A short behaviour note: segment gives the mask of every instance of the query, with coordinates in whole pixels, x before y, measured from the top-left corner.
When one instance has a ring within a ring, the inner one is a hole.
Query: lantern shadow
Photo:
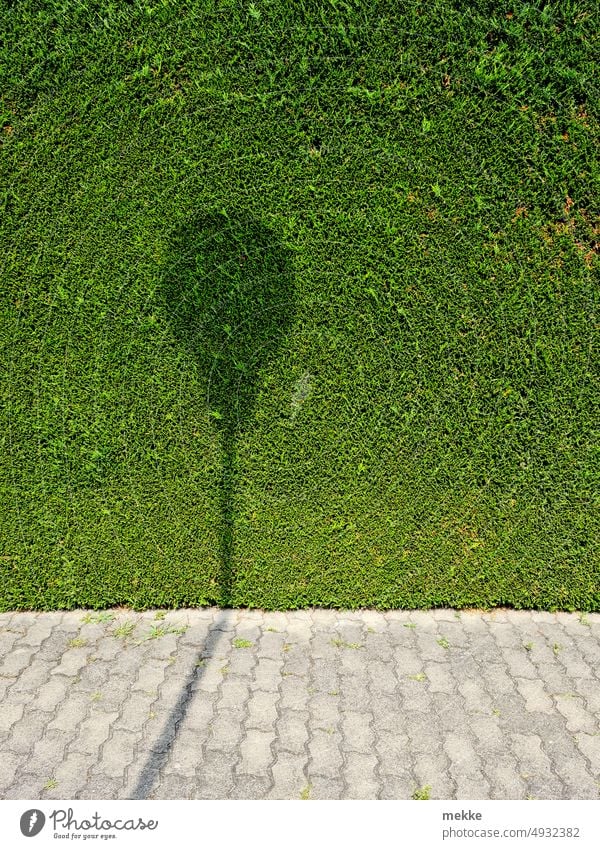
[[[280,244],[272,230],[249,217],[221,212],[195,216],[171,236],[171,258],[161,281],[163,298],[174,336],[196,360],[205,386],[207,408],[211,419],[220,432],[223,457],[219,494],[220,529],[219,546],[218,604],[222,607],[231,607],[233,596],[235,546],[236,499],[239,488],[238,441],[251,425],[261,374],[273,360],[293,317],[294,295],[291,252]]]

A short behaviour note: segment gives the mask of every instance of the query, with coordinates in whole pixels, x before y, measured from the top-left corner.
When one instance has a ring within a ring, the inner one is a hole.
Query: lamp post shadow
[[[246,216],[221,212],[195,216],[173,234],[171,241],[171,257],[161,282],[163,299],[174,335],[198,363],[206,390],[206,404],[211,418],[220,432],[223,457],[219,493],[219,548],[218,603],[220,607],[231,607],[234,594],[236,500],[239,487],[238,442],[251,425],[261,374],[273,360],[294,315],[294,293],[291,252],[280,244],[275,234],[263,224]]]

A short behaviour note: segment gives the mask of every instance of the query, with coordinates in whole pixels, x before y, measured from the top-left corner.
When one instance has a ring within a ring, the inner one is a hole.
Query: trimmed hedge
[[[0,440],[0,610],[27,609],[228,605],[270,608],[492,606],[600,610],[598,479],[598,196],[598,101],[591,42],[595,8],[587,2],[416,2],[338,0],[320,3],[146,0],[133,2],[21,0],[1,6],[0,204],[2,393]]]

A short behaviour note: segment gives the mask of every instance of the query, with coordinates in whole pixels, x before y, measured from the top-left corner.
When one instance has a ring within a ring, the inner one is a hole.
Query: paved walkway
[[[139,613],[122,609],[99,613],[0,613],[0,799],[245,798],[293,799],[352,798],[410,799],[415,794],[440,799],[600,799],[600,615],[557,614],[498,610],[488,613],[445,610],[410,612],[339,612],[322,610],[276,613],[208,609]]]

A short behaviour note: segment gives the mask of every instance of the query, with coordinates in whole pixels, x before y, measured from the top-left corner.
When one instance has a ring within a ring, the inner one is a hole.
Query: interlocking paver
[[[427,785],[433,799],[600,798],[600,615],[517,611],[353,611],[315,610],[280,612],[202,610],[167,611],[158,621],[154,612],[113,611],[111,619],[97,620],[83,611],[0,615],[0,798],[272,798],[408,798]],[[132,635],[117,629],[130,621],[135,626]],[[160,634],[171,627],[187,630]]]
[[[347,753],[345,760],[344,775],[346,786],[346,792],[343,798],[356,799],[376,799],[380,789],[380,785],[375,773],[378,761],[374,753],[361,753],[353,751]]]
[[[307,786],[305,771],[306,761],[289,752],[282,751],[277,754],[276,760],[272,767],[274,785],[268,797],[274,799],[299,799],[303,789]]]
[[[287,710],[280,709],[278,713],[278,719],[276,726],[275,749],[279,752],[283,750],[299,755],[303,754],[309,738],[308,724],[309,716],[308,712],[304,711]]]
[[[261,731],[253,728],[247,730],[245,737],[240,745],[241,760],[237,767],[238,774],[251,774],[260,777],[264,776],[268,768],[274,759],[272,749],[272,744],[275,738],[274,731]]]
[[[308,770],[310,775],[320,775],[324,777],[334,778],[339,775],[343,762],[342,754],[340,750],[340,742],[339,733],[334,730],[325,730],[317,729],[312,734],[308,747],[310,759]]]

